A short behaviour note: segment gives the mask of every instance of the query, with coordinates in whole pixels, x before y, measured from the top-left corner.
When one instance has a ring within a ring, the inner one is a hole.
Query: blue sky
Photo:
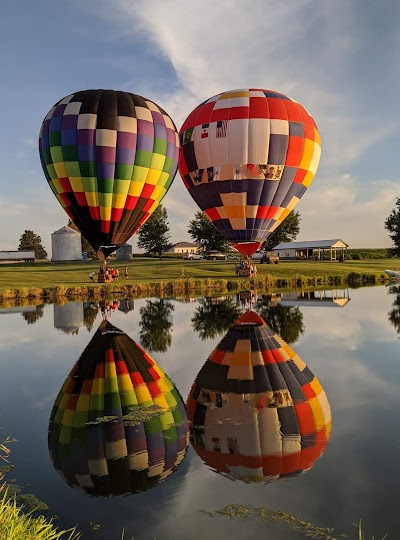
[[[381,247],[391,245],[383,224],[400,195],[399,162],[400,122],[398,93],[400,84],[400,4],[394,1],[349,0],[288,0],[281,2],[270,0],[230,0],[191,2],[180,0],[71,0],[60,2],[41,0],[34,2],[16,0],[4,4],[0,20],[1,110],[0,137],[0,249],[16,249],[23,230],[31,229],[38,233],[50,254],[50,234],[67,223],[67,217],[48,186],[42,171],[37,150],[37,139],[42,119],[55,102],[74,91],[90,88],[107,88],[127,90],[151,98],[169,113],[179,128],[192,109],[204,100],[221,91],[246,87],[261,87],[281,91],[302,103],[316,120],[322,139],[322,155],[320,165],[312,185],[296,208],[302,215],[300,240],[341,238],[353,247]],[[163,202],[168,211],[173,241],[188,240],[187,226],[197,208],[178,175]]]

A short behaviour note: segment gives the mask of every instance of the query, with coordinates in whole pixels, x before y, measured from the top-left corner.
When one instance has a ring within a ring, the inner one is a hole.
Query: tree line
[[[167,210],[161,203],[146,222],[142,225],[137,234],[139,248],[143,249],[149,254],[158,256],[161,260],[163,254],[173,247],[171,239]],[[230,245],[202,211],[197,211],[188,226],[188,233],[202,252],[211,250],[224,251],[230,250]],[[270,251],[279,243],[295,241],[299,233],[301,217],[299,211],[292,211],[276,230],[272,232],[262,246],[261,250]],[[388,233],[393,245],[387,251],[390,257],[400,257],[400,198],[396,198],[395,206],[385,221],[384,226]],[[18,250],[34,250],[36,259],[47,259],[47,253],[43,247],[41,237],[30,230],[25,230],[20,239]],[[97,258],[96,253],[85,238],[81,235],[82,251],[87,253],[93,259]],[[69,220],[68,226],[79,231],[75,224]]]

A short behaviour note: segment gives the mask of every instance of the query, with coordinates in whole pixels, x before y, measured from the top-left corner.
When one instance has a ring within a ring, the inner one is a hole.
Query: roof
[[[71,228],[67,226],[63,226],[63,227],[51,234],[72,234],[77,235],[77,234],[81,235],[82,234],[78,231]]]
[[[273,248],[274,250],[283,249],[296,249],[319,248],[327,248],[334,247],[339,243],[339,246],[336,247],[349,247],[346,243],[340,239],[332,239],[330,240],[318,240],[308,241],[290,242],[286,242],[279,244]]]
[[[197,249],[198,245],[197,244],[184,241],[180,242],[179,242],[173,245],[172,248],[176,248],[191,247],[196,247]]]

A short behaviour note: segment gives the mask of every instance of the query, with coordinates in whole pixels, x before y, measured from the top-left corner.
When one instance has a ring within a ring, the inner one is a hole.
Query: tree
[[[192,238],[200,247],[202,251],[207,251],[211,250],[224,251],[229,247],[229,244],[218,230],[200,210],[195,213],[194,219],[189,222],[188,232]]]
[[[145,306],[140,308],[139,312],[141,317],[139,324],[140,328],[139,336],[142,347],[151,352],[165,352],[171,344],[172,338],[171,332],[173,321],[172,313],[175,308],[171,302],[161,299],[157,301],[147,300]]]
[[[389,216],[385,221],[385,229],[389,231],[389,237],[391,238],[394,247],[388,249],[389,254],[393,256],[400,257],[400,198],[397,198],[395,206],[398,208],[394,208]]]
[[[81,244],[82,252],[87,252],[88,256],[92,259],[98,259],[97,253],[95,251],[91,246],[84,236],[81,234]],[[79,229],[73,222],[69,219],[67,226],[79,232],[81,232]]]
[[[292,211],[286,218],[279,226],[276,230],[272,232],[264,243],[263,248],[264,250],[269,251],[279,244],[285,242],[290,242],[295,240],[300,231],[300,223],[301,219],[299,211]]]
[[[202,340],[212,339],[226,332],[234,323],[239,317],[241,313],[240,307],[236,304],[233,296],[221,301],[217,299],[207,298],[199,300],[199,304],[195,311],[191,321],[193,329],[197,332]]]
[[[257,307],[257,312],[278,335],[289,345],[296,342],[304,332],[305,328],[303,322],[303,314],[297,306],[269,306],[266,304],[262,304]]]
[[[47,253],[43,247],[41,243],[42,241],[40,236],[36,234],[31,230],[25,230],[20,239],[20,243],[18,249],[19,250],[35,250],[35,258],[40,259],[47,259]]]
[[[392,306],[392,310],[388,314],[388,318],[389,322],[393,325],[396,331],[400,334],[400,286],[392,286],[389,290],[389,294],[394,294],[395,298]]]
[[[36,323],[39,319],[43,317],[44,313],[44,305],[42,304],[40,305],[36,305],[35,307],[35,311],[33,311],[23,312],[22,315],[24,319],[27,323],[28,325]]]
[[[149,254],[157,254],[160,260],[164,252],[169,250],[173,245],[170,241],[169,227],[167,210],[160,204],[149,218],[139,230],[138,235],[138,240],[137,244],[139,248],[144,248]]]

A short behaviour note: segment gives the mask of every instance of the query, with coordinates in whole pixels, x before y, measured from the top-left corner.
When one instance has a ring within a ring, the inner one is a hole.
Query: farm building
[[[177,253],[181,254],[190,253],[190,254],[197,253],[199,248],[197,244],[192,243],[184,241],[183,241],[173,245],[171,249],[167,252],[173,253]]]
[[[82,260],[81,233],[67,226],[63,226],[62,228],[51,234],[52,254],[52,261],[73,261]]]
[[[337,260],[340,258],[344,258],[347,251],[348,245],[340,239],[333,239],[331,240],[322,240],[291,242],[287,242],[279,244],[273,248],[274,253],[278,255],[281,260]]]

